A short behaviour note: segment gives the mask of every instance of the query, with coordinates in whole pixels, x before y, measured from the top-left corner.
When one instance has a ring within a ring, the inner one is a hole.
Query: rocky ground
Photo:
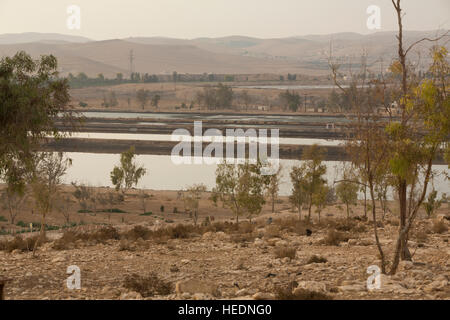
[[[367,268],[372,265],[380,265],[370,223],[356,221],[349,232],[350,238],[342,241],[337,245],[325,244],[331,226],[330,221],[312,225],[310,236],[284,230],[282,220],[294,220],[295,215],[285,212],[279,214],[280,221],[274,221],[269,227],[266,216],[261,217],[256,223],[250,236],[218,232],[192,233],[187,239],[138,240],[108,240],[103,243],[78,240],[63,250],[54,250],[55,240],[45,243],[38,251],[37,257],[33,258],[32,253],[15,250],[11,252],[0,251],[0,275],[10,279],[5,289],[5,299],[272,299],[277,298],[277,288],[289,288],[294,291],[304,289],[325,294],[331,299],[450,299],[450,251],[448,231],[437,232],[433,231],[434,220],[422,219],[418,221],[410,239],[410,249],[413,255],[413,262],[402,262],[395,276],[381,276],[381,288],[369,291],[365,285],[368,277]],[[132,274],[145,276],[152,273],[173,287],[168,294],[147,296],[125,287],[124,282],[126,277]],[[398,229],[394,222],[387,221],[379,229],[381,239],[387,254],[392,255],[393,242]],[[71,265],[79,266],[81,273],[81,289],[67,289],[67,267]],[[277,257],[277,252],[284,248],[294,248],[295,257]],[[310,259],[314,255],[325,258],[326,262],[311,263]],[[56,239],[62,235],[59,230],[51,236]],[[448,227],[448,220],[441,219],[443,224]],[[149,229],[159,227],[148,224]]]

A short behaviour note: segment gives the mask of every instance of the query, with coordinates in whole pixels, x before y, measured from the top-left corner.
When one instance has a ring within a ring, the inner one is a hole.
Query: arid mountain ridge
[[[327,35],[310,35],[285,38],[265,39],[241,36],[214,38],[178,39],[159,37],[135,37],[96,41],[83,37],[59,34],[41,33],[0,34],[0,56],[9,56],[23,49],[35,57],[44,54],[54,54],[59,60],[61,74],[84,72],[90,76],[95,76],[100,73],[107,77],[113,77],[118,73],[129,74],[130,67],[129,56],[132,49],[134,58],[133,69],[141,73],[158,74],[170,74],[174,71],[181,73],[209,73],[242,74],[273,73],[279,74],[288,73],[300,73],[314,75],[328,75],[328,59],[332,48],[333,57],[344,64],[350,62],[357,64],[363,51],[367,52],[369,64],[374,70],[380,69],[381,58],[385,67],[396,54],[396,43],[395,32],[379,32],[367,35],[352,33],[339,33]],[[444,32],[441,31],[406,31],[405,42],[409,44],[424,37],[433,37]],[[415,54],[420,59],[420,63],[425,65],[428,58],[428,49],[433,43],[427,42],[417,47]]]

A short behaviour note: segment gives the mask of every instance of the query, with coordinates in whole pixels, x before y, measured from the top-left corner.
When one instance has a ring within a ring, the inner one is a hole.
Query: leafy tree
[[[183,199],[185,206],[186,209],[189,213],[193,220],[195,226],[197,224],[199,213],[199,199],[200,201],[202,195],[207,189],[205,185],[203,184],[197,184],[187,188],[183,195]]]
[[[158,105],[161,98],[159,94],[157,94],[153,96],[151,101],[151,105],[157,108],[158,108]]]
[[[219,82],[217,88],[209,87],[204,87],[202,92],[197,92],[197,100],[200,105],[204,105],[209,109],[229,108],[232,106],[233,98],[233,92],[232,88]]]
[[[355,182],[351,180],[350,174],[347,171],[344,175],[344,180],[339,182],[336,188],[336,194],[340,201],[345,204],[346,208],[347,218],[350,218],[350,205],[357,206],[357,198],[359,187]]]
[[[241,93],[241,100],[244,105],[246,110],[248,110],[249,107],[252,102],[252,98],[248,92],[249,91],[245,90]]]
[[[306,203],[308,206],[308,215],[307,220],[310,221],[312,205],[313,205],[314,195],[320,191],[326,183],[326,181],[323,177],[326,173],[327,169],[325,164],[323,164],[324,152],[318,145],[315,144],[305,149],[303,156],[304,162],[301,166],[302,166],[304,175],[303,178],[303,187],[306,197]]]
[[[329,186],[325,184],[321,184],[316,191],[313,196],[313,204],[314,204],[316,208],[316,212],[318,213],[318,221],[320,222],[321,217],[321,213],[324,209],[324,208],[330,204],[331,204],[332,198],[330,198],[330,190]]]
[[[301,220],[302,214],[302,208],[306,201],[306,192],[305,187],[306,183],[305,174],[305,168],[301,166],[294,166],[290,173],[291,181],[293,186],[292,188],[291,195],[289,199],[291,203],[298,211],[299,216],[299,220]]]
[[[149,91],[144,89],[141,89],[136,92],[136,97],[142,108],[144,111],[145,106],[147,103],[150,97],[150,93]]]
[[[11,188],[15,188],[21,192],[24,191],[26,175],[33,170],[34,151],[45,136],[60,137],[66,135],[59,131],[55,123],[57,117],[68,126],[76,127],[78,123],[73,113],[69,110],[67,105],[70,99],[68,81],[58,77],[56,57],[44,55],[38,60],[34,60],[22,50],[12,57],[4,57],[0,61],[0,176]]]
[[[216,172],[216,186],[213,190],[212,199],[216,205],[219,200],[234,213],[238,224],[240,215],[247,214],[248,219],[260,213],[265,202],[264,195],[264,191],[268,184],[268,177],[261,174],[262,165],[260,161],[255,164],[250,164],[248,161],[244,164],[240,164],[236,165],[223,163],[218,165]]]
[[[375,180],[375,186],[374,186],[376,197],[378,200],[380,204],[380,206],[383,212],[382,219],[383,221],[388,211],[389,213],[390,211],[388,204],[388,198],[387,196],[390,185],[389,176],[384,174],[383,175],[379,175]]]
[[[174,83],[175,87],[175,92],[176,90],[176,86],[178,79],[178,73],[175,71],[174,70],[172,77],[172,79]]]
[[[155,94],[152,98],[152,105],[153,107],[158,108],[159,101],[161,100],[161,96],[159,94]]]
[[[146,169],[137,165],[134,160],[135,154],[135,150],[134,146],[127,151],[121,153],[120,160],[120,166],[115,166],[110,175],[112,183],[115,187],[117,191],[121,189],[124,193],[134,185],[137,185],[138,181],[146,174]]]
[[[340,97],[338,93],[334,90],[332,90],[329,95],[328,100],[329,109],[333,111],[333,112],[342,111],[341,108],[342,110],[340,103]]]
[[[403,36],[403,11],[400,0],[392,0],[399,26],[397,38],[398,46],[397,57],[389,68],[389,74],[380,78],[380,82],[370,89],[358,88],[351,97],[350,102],[354,110],[358,111],[354,127],[354,139],[348,141],[358,158],[356,165],[365,168],[364,173],[371,196],[373,225],[376,242],[382,262],[381,268],[383,273],[395,274],[400,260],[411,260],[408,244],[409,233],[419,210],[425,200],[428,187],[433,178],[432,163],[448,142],[450,127],[450,99],[447,94],[449,68],[447,48],[434,46],[431,51],[432,64],[430,66],[425,79],[418,77],[408,55],[416,45],[425,41],[437,42],[449,33],[435,39],[423,38],[405,47]],[[381,174],[388,175],[398,201],[400,223],[389,272],[386,268],[387,260],[377,234],[375,184],[376,178]],[[389,115],[387,120],[381,122],[376,115],[367,110],[378,99],[373,99],[374,90],[378,90],[385,98],[388,94],[391,99],[380,99],[385,110]],[[337,69],[338,65],[332,65],[333,76],[336,84]],[[368,98],[363,92],[370,92],[372,97]],[[362,72],[359,79],[363,79],[367,72]],[[396,104],[386,104],[390,100]],[[345,91],[338,83],[340,90]]]
[[[284,105],[288,107],[290,111],[296,112],[298,109],[301,103],[299,94],[294,92],[291,93],[289,90],[285,90],[287,91],[283,93],[280,93],[279,97],[283,104]]]
[[[268,176],[268,183],[266,192],[267,196],[270,198],[271,204],[271,208],[273,214],[275,211],[275,203],[278,197],[279,190],[281,182],[281,173],[282,169],[281,165],[279,165],[278,170],[272,175]]]
[[[232,106],[233,96],[233,92],[232,88],[228,86],[221,83],[219,83],[216,93],[217,100],[216,101],[216,106],[220,108],[229,108]]]

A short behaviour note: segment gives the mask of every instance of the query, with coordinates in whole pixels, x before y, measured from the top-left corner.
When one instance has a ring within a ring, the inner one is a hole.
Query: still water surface
[[[218,165],[194,164],[183,164],[177,165],[172,162],[170,156],[152,155],[138,155],[135,160],[146,167],[147,173],[137,187],[158,190],[179,190],[196,183],[204,183],[210,191],[215,186],[215,171]],[[73,160],[73,165],[69,169],[66,176],[64,177],[66,184],[75,181],[81,182],[96,186],[112,186],[110,179],[110,173],[113,167],[119,163],[119,154],[111,154],[74,153],[67,153],[67,156]],[[292,185],[290,181],[289,172],[294,165],[298,165],[302,162],[298,160],[281,160],[282,170],[282,176],[280,190],[280,195],[289,195]],[[436,165],[432,168],[437,172],[442,174],[437,176],[434,182],[435,188],[441,193],[445,192],[450,195],[450,186],[448,181],[446,181],[442,173],[448,171],[447,165]],[[326,161],[328,182],[331,183],[341,177],[336,173],[341,171],[342,162],[332,161]]]

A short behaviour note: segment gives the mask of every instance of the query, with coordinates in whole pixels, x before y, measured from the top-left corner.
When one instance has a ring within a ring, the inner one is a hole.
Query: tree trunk
[[[276,198],[272,197],[272,213],[274,213],[275,209],[275,199]]]
[[[347,219],[348,221],[350,218],[349,210],[349,206],[347,203],[346,205]]]
[[[367,199],[366,188],[368,187],[364,186],[364,217],[367,218]]]
[[[403,178],[400,182],[398,193],[399,193],[400,212],[400,216],[399,235],[405,227],[407,219],[407,182]],[[411,261],[411,255],[407,245],[408,239],[406,235],[401,237],[400,246],[400,256],[401,260]]]
[[[36,254],[36,250],[40,242],[44,240],[46,236],[45,225],[45,218],[46,214],[44,213],[43,213],[41,221],[41,227],[38,238],[37,239],[34,244],[33,251],[33,256],[34,258]]]
[[[312,201],[311,199],[308,207],[308,215],[307,220],[309,224],[310,221],[311,213],[312,205]]]
[[[376,202],[374,190],[373,185],[372,178],[369,178],[369,188],[372,205],[372,217],[373,221],[374,233],[375,238],[378,251],[380,255],[381,261],[381,270],[383,274],[386,274],[386,265],[384,252],[380,243],[377,229],[376,208]]]

